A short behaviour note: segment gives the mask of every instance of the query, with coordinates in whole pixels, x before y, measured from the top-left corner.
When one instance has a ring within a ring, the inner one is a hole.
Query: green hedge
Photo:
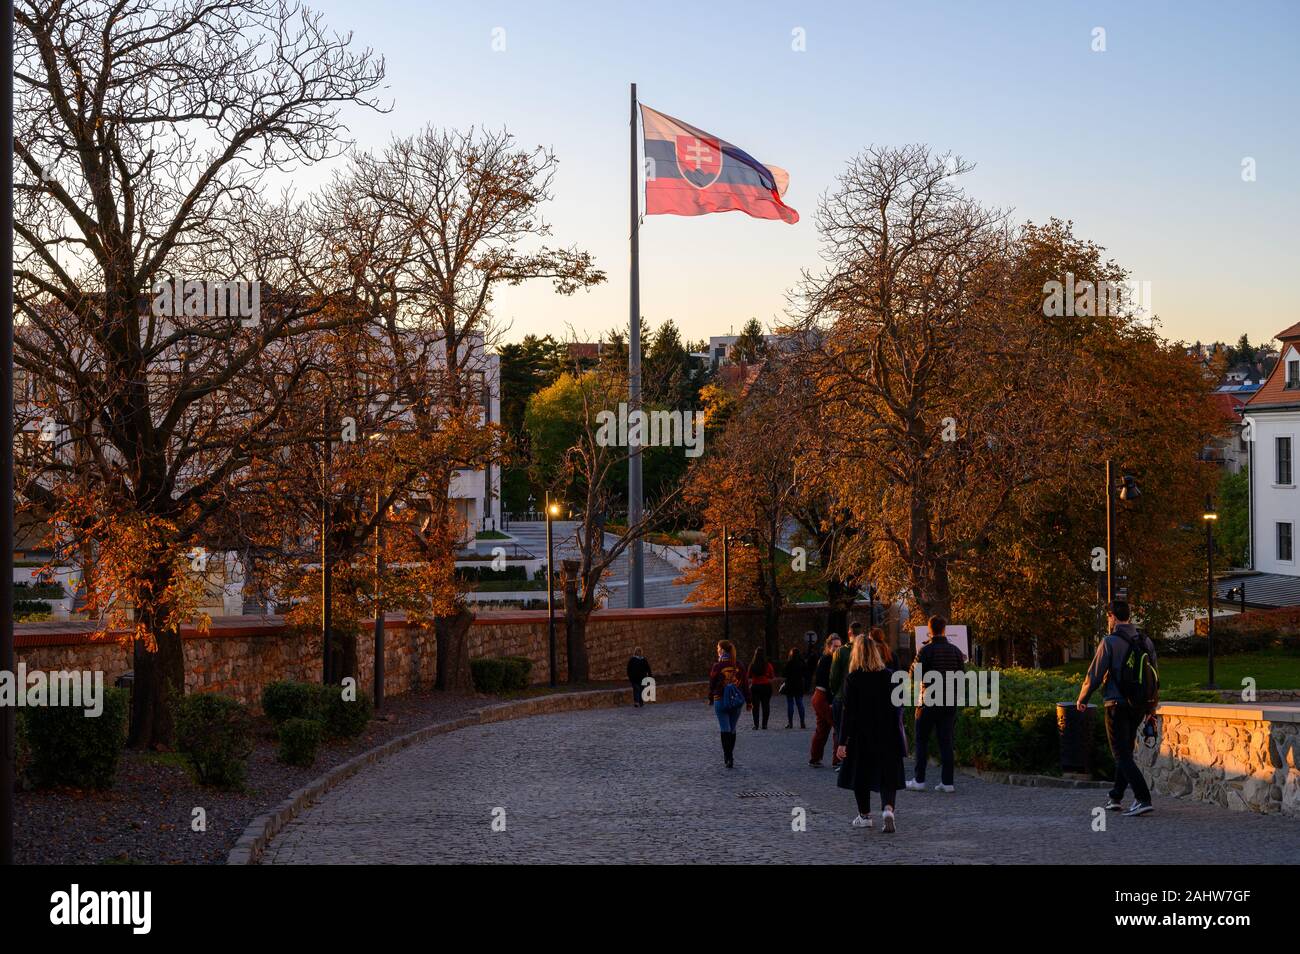
[[[176,738],[178,749],[189,759],[199,783],[225,789],[237,789],[243,787],[246,771],[246,760],[253,747],[252,717],[245,705],[230,697],[215,693],[202,692],[184,696],[177,705]]]
[[[374,715],[371,697],[366,692],[358,692],[356,698],[350,701],[344,699],[342,685],[324,685],[283,680],[268,684],[263,690],[262,699],[263,710],[272,723],[278,727],[293,719],[311,720],[319,724],[323,737],[349,739],[360,734]]]
[[[470,660],[471,673],[475,689],[480,692],[491,694],[522,690],[528,687],[532,664],[526,657],[508,656],[506,657],[483,657]]]
[[[335,739],[351,739],[361,734],[373,715],[373,704],[370,696],[364,692],[358,692],[355,699],[350,701],[343,698],[342,685],[314,685],[313,689],[316,695],[316,717],[327,737]]]
[[[62,599],[67,595],[60,583],[35,583],[15,582],[13,586],[13,596],[16,601]]]
[[[528,580],[528,576],[525,565],[508,565],[498,572],[490,567],[475,566],[454,568],[457,578],[470,582],[491,581],[517,581],[524,582]]]
[[[999,670],[998,714],[993,717],[982,717],[977,708],[964,708],[959,711],[955,732],[954,751],[956,762],[983,770],[1008,771],[1029,774],[1060,774],[1060,755],[1056,703],[1061,702],[1073,703],[1078,697],[1082,677],[1053,671],[1015,668]],[[1092,698],[1099,706],[1092,711],[1091,750],[1094,778],[1113,777],[1114,763],[1108,746],[1099,695]],[[1162,701],[1219,701],[1216,693],[1188,688],[1162,689]],[[914,707],[909,706],[905,712],[908,737],[914,741]]]
[[[47,620],[53,611],[50,603],[39,600],[15,600],[13,608],[15,622],[30,621],[40,621]]]
[[[37,786],[66,785],[81,788],[105,789],[111,787],[125,739],[129,694],[126,690],[106,686],[103,691],[103,709],[99,716],[87,717],[83,709],[66,706],[49,706],[20,709],[20,735],[30,781]]]
[[[286,720],[279,726],[277,734],[278,740],[277,758],[283,763],[303,767],[309,767],[314,763],[323,733],[321,723],[312,719],[294,717]]]
[[[278,726],[293,718],[314,718],[316,702],[315,685],[307,683],[285,680],[272,682],[264,687],[261,697],[262,710],[272,723]]]

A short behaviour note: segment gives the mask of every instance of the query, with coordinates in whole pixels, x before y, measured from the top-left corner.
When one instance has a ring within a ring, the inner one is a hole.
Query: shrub
[[[528,578],[525,565],[508,565],[501,570],[495,570],[490,567],[475,566],[467,567],[457,567],[454,572],[458,578],[469,582],[504,581],[514,581],[525,582]]]
[[[14,622],[33,621],[41,621],[49,619],[52,612],[52,607],[50,603],[38,600],[15,600],[14,605]]]
[[[343,698],[343,691],[341,685],[318,685],[313,687],[316,702],[313,717],[320,722],[324,734],[330,738],[351,739],[361,734],[373,715],[373,706],[370,696],[364,692],[358,692],[355,699],[350,701]]]
[[[290,719],[314,718],[317,701],[314,684],[284,680],[268,683],[262,693],[261,702],[264,713],[272,723],[278,726]]]
[[[187,757],[200,783],[226,789],[241,788],[244,782],[246,767],[245,761],[253,746],[252,718],[246,706],[234,699],[217,693],[195,693],[182,698],[177,706],[176,737],[179,750]]]
[[[314,763],[322,737],[322,726],[318,721],[306,718],[292,717],[281,723],[277,731],[278,743],[277,757],[281,762],[301,767],[309,767]]]
[[[532,664],[526,657],[508,656],[506,657],[483,657],[470,660],[471,673],[475,689],[480,692],[491,694],[522,690],[528,687]]]
[[[99,716],[87,717],[83,708],[67,706],[43,706],[23,709],[20,733],[26,752],[31,780],[38,785],[66,785],[81,788],[105,789],[111,787],[124,742],[129,694],[124,690],[106,686],[103,690],[103,709]]]

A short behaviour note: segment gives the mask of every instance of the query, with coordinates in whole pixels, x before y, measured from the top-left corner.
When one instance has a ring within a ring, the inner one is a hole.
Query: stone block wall
[[[183,632],[187,691],[218,691],[258,707],[263,686],[278,679],[318,681],[321,665],[319,633],[289,627],[277,617],[229,617],[214,619],[205,634],[189,628]],[[639,646],[648,657],[657,676],[705,676],[714,658],[714,647],[723,630],[722,611],[716,608],[681,608],[597,611],[587,625],[587,648],[593,681],[622,680],[631,650]],[[103,671],[108,684],[132,667],[131,650],[113,637],[97,635],[88,623],[20,623],[16,628],[17,659],[30,669]],[[481,613],[470,630],[470,657],[521,655],[531,659],[533,684],[548,682],[548,624],[544,611]],[[432,686],[436,678],[436,639],[431,628],[408,626],[403,619],[389,618],[385,634],[385,692],[393,695]],[[781,619],[782,652],[794,645],[803,646],[802,633],[809,628],[823,632],[825,607],[807,606],[789,609]],[[757,610],[739,609],[732,612],[731,637],[746,660],[762,640],[762,615]],[[371,626],[364,624],[358,639],[358,682],[366,691],[373,685],[373,642]],[[567,679],[567,657],[563,619],[557,616],[557,679]]]
[[[1300,816],[1300,704],[1211,704],[1177,703],[1159,706],[1160,740],[1157,748],[1138,747],[1138,764],[1150,780],[1154,793],[1211,802],[1233,810]]]

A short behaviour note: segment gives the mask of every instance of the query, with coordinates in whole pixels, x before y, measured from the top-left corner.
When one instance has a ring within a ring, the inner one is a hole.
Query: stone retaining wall
[[[289,627],[278,616],[215,618],[206,634],[187,628],[183,633],[187,691],[219,691],[258,707],[263,686],[278,679],[318,681],[321,665],[320,634]],[[641,647],[658,676],[703,676],[714,659],[714,645],[723,633],[721,608],[678,608],[596,611],[587,625],[587,646],[592,681],[622,680],[631,650]],[[30,669],[104,671],[107,684],[132,667],[131,650],[111,636],[97,636],[89,623],[20,623],[16,628],[17,659]],[[531,659],[533,684],[548,682],[548,625],[545,611],[483,612],[476,617],[470,633],[470,657],[516,655]],[[431,629],[412,626],[396,616],[385,623],[385,693],[394,695],[431,686],[436,678],[436,639]],[[812,628],[824,633],[825,606],[803,606],[789,609],[781,618],[781,648],[802,644],[802,632]],[[732,610],[731,635],[745,659],[762,640],[762,614],[755,609]],[[373,635],[368,625],[358,638],[359,685],[368,690],[373,682]],[[557,618],[557,679],[567,679],[567,658],[563,617]]]
[[[1174,703],[1159,706],[1160,734],[1158,747],[1138,746],[1137,760],[1156,793],[1215,803],[1233,810],[1300,816],[1300,706],[1286,703],[1242,704]]]

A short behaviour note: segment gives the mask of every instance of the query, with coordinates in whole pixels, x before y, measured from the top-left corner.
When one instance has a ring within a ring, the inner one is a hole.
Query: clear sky
[[[358,145],[371,148],[425,125],[507,127],[523,144],[552,146],[561,161],[548,216],[558,243],[586,247],[610,276],[605,286],[560,298],[544,283],[504,291],[496,308],[514,340],[529,332],[594,337],[627,321],[628,83],[636,81],[641,101],[737,144],[761,161],[785,167],[792,177],[786,201],[803,215],[795,226],[729,213],[690,218],[650,216],[641,229],[642,312],[651,325],[672,317],[690,340],[729,332],[754,315],[769,325],[778,322],[801,268],[818,264],[814,207],[848,157],[869,144],[924,142],[978,163],[965,187],[985,204],[1013,208],[1016,220],[1074,219],[1076,233],[1102,244],[1141,281],[1147,281],[1166,336],[1178,339],[1266,339],[1300,318],[1294,294],[1300,271],[1300,2],[827,2],[449,2],[314,0],[330,25],[386,56],[391,114],[350,113]],[[1241,178],[1245,157],[1255,159],[1256,182]],[[1096,27],[1105,28],[1105,52],[1092,51]],[[792,49],[795,29],[804,30],[806,50]],[[322,174],[318,169],[297,179],[308,186]]]

